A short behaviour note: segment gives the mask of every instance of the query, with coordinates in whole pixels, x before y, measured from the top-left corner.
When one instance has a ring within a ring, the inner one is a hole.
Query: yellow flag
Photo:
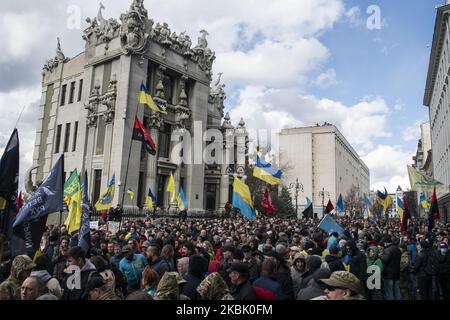
[[[175,183],[173,175],[171,173],[169,180],[168,186],[166,191],[172,193],[171,201],[169,202],[174,203],[178,202],[176,200]]]
[[[69,210],[69,214],[65,222],[68,227],[69,233],[71,234],[80,229],[81,223],[82,212],[81,201],[81,189],[79,177],[77,174],[72,181],[71,185],[73,192],[70,202]]]
[[[129,195],[132,202],[134,198],[134,192],[130,189],[128,189],[127,192]]]

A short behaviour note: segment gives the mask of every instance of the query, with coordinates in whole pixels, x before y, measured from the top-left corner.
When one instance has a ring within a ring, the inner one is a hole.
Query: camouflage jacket
[[[12,276],[11,276],[6,280],[0,284],[0,300],[20,300],[20,289],[21,285],[19,281],[19,280]]]

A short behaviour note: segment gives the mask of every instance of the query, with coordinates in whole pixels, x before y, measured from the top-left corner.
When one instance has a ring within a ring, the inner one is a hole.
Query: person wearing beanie
[[[321,267],[322,261],[320,257],[316,255],[314,255],[306,257],[306,271],[303,275],[302,277],[302,281],[299,288],[300,290],[306,288],[313,277],[315,272]]]
[[[311,300],[318,297],[323,296],[327,287],[322,281],[324,279],[329,279],[332,273],[326,268],[319,268],[315,273],[312,279],[306,288],[300,290],[297,295],[297,300]]]
[[[192,300],[201,300],[201,296],[196,290],[199,285],[203,281],[208,270],[208,261],[203,257],[199,255],[194,255],[189,258],[189,266],[187,275],[184,279],[187,281],[183,288],[182,293],[183,294],[188,297]]]
[[[47,288],[47,292],[55,296],[59,299],[62,297],[62,290],[58,280],[50,275],[47,270],[50,264],[49,259],[47,255],[42,255],[37,257],[35,261],[36,266],[33,272],[31,272],[31,276],[38,277],[43,283],[43,285]]]

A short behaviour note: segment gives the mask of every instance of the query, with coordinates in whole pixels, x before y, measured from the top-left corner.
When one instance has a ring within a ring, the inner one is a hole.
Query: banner
[[[412,191],[432,193],[435,186],[438,193],[449,193],[449,187],[438,181],[428,176],[424,175],[412,167],[408,165],[407,167],[408,171],[408,174]]]
[[[99,222],[97,221],[90,221],[90,229],[98,230],[99,228]]]
[[[117,233],[118,231],[119,233],[120,227],[120,222],[110,221],[108,223],[108,231],[109,231],[113,234],[111,235],[116,235]]]

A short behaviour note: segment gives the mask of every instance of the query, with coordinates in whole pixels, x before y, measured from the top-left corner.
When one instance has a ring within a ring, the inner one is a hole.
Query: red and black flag
[[[331,213],[334,209],[334,207],[331,201],[332,200],[329,200],[325,210],[325,214],[327,214]]]
[[[434,221],[440,219],[440,215],[439,212],[437,199],[436,194],[436,188],[434,188],[434,189],[431,201],[431,205],[429,213],[428,222],[429,222],[428,227],[428,231],[431,232],[435,225]]]
[[[404,196],[403,201],[404,206],[403,215],[401,220],[401,224],[400,231],[402,233],[406,232],[408,227],[408,220],[411,219],[411,215],[409,210],[406,198],[406,196]]]
[[[268,187],[267,189],[266,187],[264,194],[261,205],[266,211],[269,216],[273,214],[275,211],[275,209],[272,203]]]
[[[150,135],[146,130],[142,124],[136,116],[135,120],[133,132],[133,140],[143,141],[145,148],[148,153],[152,155],[156,155],[156,146]]]

